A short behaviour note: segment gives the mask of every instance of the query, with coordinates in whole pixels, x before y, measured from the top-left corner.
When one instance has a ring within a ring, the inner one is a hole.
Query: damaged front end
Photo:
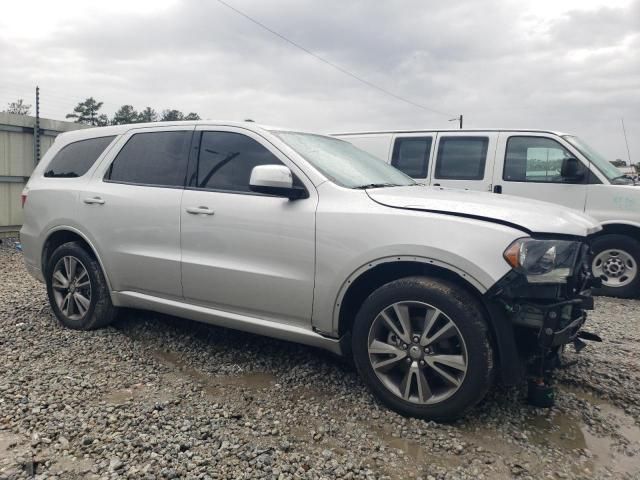
[[[599,280],[592,277],[589,266],[589,244],[582,239],[528,238],[516,240],[504,253],[505,260],[514,268],[486,294],[485,298],[496,327],[497,341],[502,344],[500,350],[509,360],[502,370],[504,383],[515,383],[525,376],[529,379],[529,401],[538,406],[549,406],[553,403],[552,374],[556,368],[563,366],[561,355],[566,345],[572,343],[578,353],[585,345],[584,340],[599,340],[598,336],[582,330],[589,310],[593,310],[594,304],[590,289],[598,286]]]

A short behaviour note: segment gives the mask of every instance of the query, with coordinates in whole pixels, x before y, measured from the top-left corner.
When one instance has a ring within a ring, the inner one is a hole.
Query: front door
[[[430,169],[430,185],[482,191],[490,191],[493,172],[493,162],[496,145],[496,133],[464,132],[444,132],[438,134],[435,150],[435,159]]]
[[[289,160],[271,147],[268,142],[258,135],[240,128],[216,128],[198,127],[196,137],[199,153],[192,158],[189,176],[189,184],[183,196],[181,213],[182,279],[184,298],[188,302],[233,313],[269,320],[310,326],[315,268],[315,213],[318,199],[315,188]],[[309,198],[292,201],[286,198],[253,193],[249,188],[249,179],[253,167],[266,164],[283,164],[291,169],[294,175],[309,191]]]
[[[494,176],[494,188],[505,194],[520,196],[562,205],[582,211],[585,207],[586,195],[586,186],[588,179],[588,169],[575,154],[570,151],[568,145],[563,145],[559,139],[551,138],[541,133],[505,133],[500,133],[500,140],[496,158],[496,166]],[[561,173],[562,162],[567,158],[576,158],[585,176],[580,180],[564,178]]]
[[[180,208],[186,175],[189,147],[193,133],[193,127],[169,127],[161,129],[137,129],[125,135],[99,165],[93,177],[80,194],[79,224],[86,226],[86,233],[99,252],[113,289],[117,291],[133,291],[168,298],[180,299],[182,295],[180,272]]]

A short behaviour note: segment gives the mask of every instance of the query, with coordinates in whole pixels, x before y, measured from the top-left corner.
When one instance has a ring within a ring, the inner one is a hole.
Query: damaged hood
[[[454,215],[507,225],[522,230],[527,233],[537,233],[571,235],[584,237],[600,230],[600,225],[596,220],[578,211],[550,203],[513,196],[466,190],[452,189],[440,187],[407,186],[369,189],[366,191],[370,198],[379,204],[394,208],[422,211],[434,213]]]

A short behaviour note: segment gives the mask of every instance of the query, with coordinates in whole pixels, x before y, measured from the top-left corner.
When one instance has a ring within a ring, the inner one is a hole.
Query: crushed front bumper
[[[549,348],[558,347],[570,343],[576,339],[580,330],[586,321],[587,317],[587,310],[593,310],[593,297],[584,295],[578,298],[548,304],[526,303],[518,304],[520,308],[519,313],[515,314],[512,319],[515,325],[537,330],[538,345],[543,348]]]
[[[495,337],[499,348],[503,383],[512,384],[519,382],[524,376],[549,378],[552,372],[560,363],[559,359],[564,345],[574,343],[578,352],[584,345],[580,338],[589,339],[590,335],[581,331],[587,319],[587,312],[594,309],[594,302],[591,296],[591,288],[597,286],[599,281],[591,278],[588,260],[588,248],[585,244],[577,262],[574,276],[568,280],[566,284],[530,284],[523,275],[513,271],[502,279],[486,296],[486,304],[493,321]]]

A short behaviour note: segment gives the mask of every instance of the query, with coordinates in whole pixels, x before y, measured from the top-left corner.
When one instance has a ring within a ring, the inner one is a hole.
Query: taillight
[[[22,193],[21,196],[21,203],[23,209],[27,200],[27,195],[26,193]]]

